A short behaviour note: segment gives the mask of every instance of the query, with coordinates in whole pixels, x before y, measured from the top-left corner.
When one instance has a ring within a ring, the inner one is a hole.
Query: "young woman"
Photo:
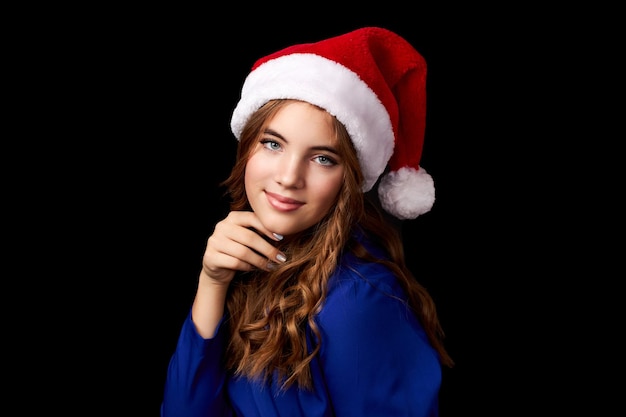
[[[434,201],[434,181],[419,164],[425,122],[425,64],[419,54],[401,37],[382,28],[364,28],[316,43],[294,46],[258,60],[247,78],[230,126],[239,142],[235,166],[226,182],[232,201],[230,214],[217,224],[207,243],[195,299],[182,330],[168,370],[161,410],[162,417],[229,416],[437,416],[442,365],[454,365],[444,347],[442,331],[432,298],[406,268],[401,240],[387,214],[402,220],[414,218],[430,209]]]

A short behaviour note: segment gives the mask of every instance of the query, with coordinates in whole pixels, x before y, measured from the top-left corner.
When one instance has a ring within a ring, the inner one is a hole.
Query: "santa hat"
[[[231,129],[238,140],[248,118],[265,103],[273,99],[297,99],[317,105],[336,117],[346,128],[355,147],[364,177],[363,191],[368,192],[379,180],[378,193],[382,208],[399,219],[413,219],[430,210],[435,200],[434,183],[431,176],[419,165],[424,141],[426,106],[426,64],[424,59],[407,41],[391,31],[375,27],[365,27],[345,34],[314,43],[300,44],[288,47],[258,60],[254,64],[242,87],[241,97],[232,115]]]

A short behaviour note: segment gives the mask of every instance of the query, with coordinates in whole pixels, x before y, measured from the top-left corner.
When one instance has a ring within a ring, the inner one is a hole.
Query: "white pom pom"
[[[413,219],[427,212],[432,208],[435,198],[434,181],[424,168],[416,169],[409,167],[404,167],[396,171],[389,172],[382,178],[378,188],[378,194],[382,207],[389,213],[402,220],[407,219]]]

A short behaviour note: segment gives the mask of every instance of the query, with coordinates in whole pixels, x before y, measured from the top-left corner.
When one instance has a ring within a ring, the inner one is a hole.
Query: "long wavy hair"
[[[301,388],[312,388],[312,382],[309,364],[318,352],[323,341],[314,319],[324,302],[329,279],[336,267],[343,250],[350,250],[360,258],[386,265],[395,275],[407,294],[408,303],[420,320],[431,343],[438,353],[442,364],[452,367],[453,362],[443,345],[444,333],[440,324],[433,299],[406,267],[402,240],[397,230],[390,226],[380,208],[361,191],[362,175],[356,153],[345,127],[330,114],[333,120],[334,132],[338,140],[338,150],[345,165],[344,180],[334,206],[319,223],[276,244],[287,256],[288,261],[271,272],[259,270],[238,273],[229,287],[226,303],[230,339],[224,357],[226,366],[237,375],[255,379],[270,380],[276,372],[284,390],[295,383]],[[223,183],[231,199],[231,210],[251,210],[245,193],[244,176],[247,162],[267,123],[289,100],[272,100],[250,117],[240,136],[235,163],[230,175]],[[374,258],[351,236],[357,226],[386,249],[389,256],[388,260]],[[306,328],[307,324],[318,343],[309,351],[307,345]]]

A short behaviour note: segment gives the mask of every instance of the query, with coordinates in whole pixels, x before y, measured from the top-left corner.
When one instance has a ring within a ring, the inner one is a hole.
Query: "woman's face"
[[[345,166],[337,152],[337,140],[333,131],[331,117],[328,113],[307,103],[294,101],[281,108],[269,122],[254,148],[247,163],[245,174],[245,185],[247,198],[253,210],[262,222],[269,230],[286,236],[306,229],[320,221],[332,208],[342,184]]]

